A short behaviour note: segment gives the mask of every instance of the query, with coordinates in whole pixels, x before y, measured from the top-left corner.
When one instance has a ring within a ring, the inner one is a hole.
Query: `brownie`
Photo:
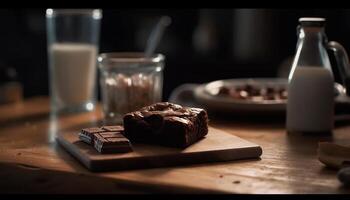
[[[123,119],[124,123],[124,135],[133,142],[137,142],[155,144],[172,147],[185,148],[203,138],[208,132],[208,117],[207,113],[204,109],[198,108],[184,107],[177,104],[166,102],[161,102],[148,106],[144,107],[137,111],[126,114]]]
[[[97,151],[101,153],[119,153],[132,151],[131,145],[129,140],[120,133],[118,132],[104,132],[100,133],[96,133],[94,137],[94,146]]]

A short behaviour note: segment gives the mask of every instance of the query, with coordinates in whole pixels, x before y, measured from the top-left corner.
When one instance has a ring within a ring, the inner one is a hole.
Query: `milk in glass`
[[[95,45],[72,43],[56,43],[51,45],[49,51],[50,55],[52,86],[52,94],[56,102],[57,109],[73,107],[76,108],[92,105],[92,100],[94,96],[96,76],[96,59],[97,49]]]

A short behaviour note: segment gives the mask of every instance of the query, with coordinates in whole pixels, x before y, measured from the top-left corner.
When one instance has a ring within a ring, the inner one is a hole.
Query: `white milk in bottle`
[[[333,75],[329,70],[319,66],[298,66],[296,69],[292,78],[289,83],[288,88],[287,118],[287,130],[291,132],[330,132],[333,128],[334,104]]]
[[[289,77],[287,107],[286,126],[287,132],[321,133],[331,132],[334,125],[334,80],[326,47],[328,41],[324,31],[325,18],[300,18],[299,20],[297,50]]]

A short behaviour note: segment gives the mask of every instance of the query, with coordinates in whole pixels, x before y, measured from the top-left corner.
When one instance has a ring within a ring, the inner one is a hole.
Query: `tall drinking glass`
[[[98,9],[46,9],[47,40],[49,61],[49,71],[51,106],[51,110],[55,113],[60,113],[90,111],[94,109],[96,98],[96,68],[99,43],[100,22],[102,17],[102,11]]]

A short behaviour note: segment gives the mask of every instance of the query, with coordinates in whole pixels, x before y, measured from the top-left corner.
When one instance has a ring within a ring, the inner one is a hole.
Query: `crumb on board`
[[[238,180],[232,182],[235,184],[239,184],[241,182]]]

